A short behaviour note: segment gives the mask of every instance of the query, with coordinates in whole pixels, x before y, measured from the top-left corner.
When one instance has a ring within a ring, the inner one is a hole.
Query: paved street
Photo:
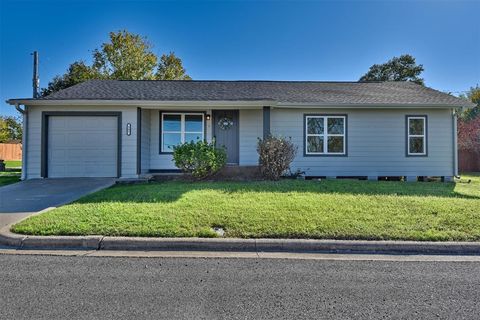
[[[347,261],[275,259],[167,258],[71,257],[54,256],[0,255],[0,319],[243,319],[477,319],[480,312],[480,263],[475,262]]]

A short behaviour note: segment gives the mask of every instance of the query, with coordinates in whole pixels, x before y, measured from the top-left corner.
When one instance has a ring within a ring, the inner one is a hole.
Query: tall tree
[[[161,80],[191,80],[190,76],[186,74],[186,69],[183,67],[181,59],[175,56],[174,52],[171,52],[167,55],[163,54],[161,58],[158,66],[158,70],[156,75],[156,79]]]
[[[55,76],[52,81],[48,84],[47,88],[42,88],[41,93],[42,96],[46,96],[52,93],[88,80],[95,79],[100,79],[104,78],[100,72],[96,69],[87,65],[82,61],[78,61],[71,64],[65,74],[61,76]]]
[[[16,141],[22,141],[22,125],[17,117],[11,116],[0,116],[0,143],[4,143]]]
[[[93,63],[89,65],[82,61],[72,63],[65,74],[56,77],[48,84],[47,88],[43,88],[41,94],[44,96],[87,80],[96,79],[131,80],[143,80],[164,79],[187,80],[191,79],[183,68],[181,59],[177,57],[172,53],[162,56],[159,64],[158,58],[152,51],[152,46],[145,37],[131,33],[125,31],[111,32],[109,35],[109,42],[103,43],[100,48],[94,50],[92,55]]]
[[[121,80],[147,80],[154,79],[154,74],[157,63],[157,56],[151,51],[152,47],[145,37],[124,31],[110,32],[110,43],[103,43],[100,49],[95,49],[93,53],[94,61],[92,66],[107,78]]]
[[[362,76],[359,80],[362,81],[411,81],[424,86],[424,79],[420,77],[420,76],[424,69],[422,64],[417,65],[414,57],[408,54],[404,54],[399,57],[394,57],[385,63],[372,65],[367,73]]]

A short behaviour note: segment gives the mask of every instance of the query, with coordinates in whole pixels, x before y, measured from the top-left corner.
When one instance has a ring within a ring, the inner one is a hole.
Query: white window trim
[[[427,154],[426,149],[426,116],[408,116],[407,119],[407,154],[413,156],[424,156]],[[410,152],[410,138],[423,138],[423,152],[420,153]],[[423,121],[423,134],[420,135],[416,134],[410,134],[410,120],[416,120],[419,119]]]
[[[164,147],[164,133],[179,133],[181,138],[181,144],[185,143],[185,134],[201,134],[201,139],[204,140],[205,138],[205,117],[204,113],[189,113],[169,112],[163,112],[161,118],[161,129],[162,127],[161,134],[161,153],[172,153],[173,151],[169,149],[165,150]],[[185,131],[185,115],[202,115],[202,131]],[[181,123],[180,131],[168,131],[164,130],[164,115],[180,115],[180,125]]]
[[[346,116],[337,115],[307,115],[305,118],[305,155],[346,155]],[[308,120],[312,118],[323,118],[324,124],[324,134],[308,134]],[[343,134],[329,134],[328,131],[328,126],[327,126],[329,118],[343,118]],[[308,137],[312,136],[319,137],[323,137],[323,148],[324,152],[308,152]],[[343,152],[328,152],[328,137],[343,137]]]

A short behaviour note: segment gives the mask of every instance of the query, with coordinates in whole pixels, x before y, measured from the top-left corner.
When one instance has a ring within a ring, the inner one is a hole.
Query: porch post
[[[270,118],[270,106],[264,106],[263,109],[263,139],[267,138],[271,133]]]
[[[142,117],[142,113],[141,115],[142,109],[138,107],[137,108],[137,126],[136,124],[137,132],[137,143],[136,156],[136,160],[137,164],[136,165],[136,175],[140,175],[142,170],[141,165],[141,139],[142,141],[141,133],[142,129],[141,127]]]

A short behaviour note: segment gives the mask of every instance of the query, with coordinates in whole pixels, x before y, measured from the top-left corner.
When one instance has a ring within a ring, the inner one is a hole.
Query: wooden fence
[[[7,143],[0,143],[0,159],[10,161],[21,161],[22,159],[22,145],[18,143],[17,144]]]
[[[459,169],[460,172],[475,171],[480,171],[480,152],[476,152],[460,150],[459,153],[458,163]]]

